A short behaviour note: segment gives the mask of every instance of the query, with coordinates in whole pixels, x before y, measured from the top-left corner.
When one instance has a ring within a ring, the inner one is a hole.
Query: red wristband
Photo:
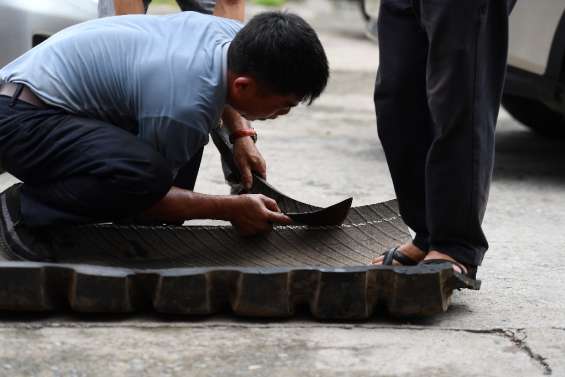
[[[232,145],[235,141],[237,139],[248,136],[252,138],[253,142],[257,142],[257,135],[256,131],[252,128],[246,128],[248,129],[243,129],[237,130],[230,134],[229,136],[229,140]]]

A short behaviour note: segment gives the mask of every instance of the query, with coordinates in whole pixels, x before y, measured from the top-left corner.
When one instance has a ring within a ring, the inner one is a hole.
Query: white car
[[[80,22],[97,17],[97,0],[0,0],[0,67],[2,67],[59,30]]]
[[[565,137],[565,0],[518,0],[510,19],[510,41],[508,70],[502,105],[514,118],[543,135]]]
[[[565,137],[565,0],[518,0],[510,18],[509,43],[509,55],[507,76],[502,103],[503,107],[514,117],[523,124],[544,135]],[[371,39],[376,40],[376,35],[379,0],[359,0],[364,18],[367,20],[367,34]]]

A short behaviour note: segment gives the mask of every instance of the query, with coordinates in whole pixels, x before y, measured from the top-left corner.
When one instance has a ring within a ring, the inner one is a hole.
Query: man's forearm
[[[243,117],[235,110],[231,106],[227,105],[224,108],[222,115],[222,121],[227,130],[232,133],[238,130],[250,128],[250,124],[248,120]]]
[[[266,163],[261,154],[254,143],[255,139],[248,137],[238,137],[233,143],[233,155],[234,161],[241,175],[241,182],[246,189],[250,190],[253,182],[253,172],[257,173],[265,179],[267,175]],[[248,120],[244,118],[232,108],[229,106],[225,106],[222,118],[226,129],[232,134],[239,130],[247,129],[251,128]]]
[[[149,209],[145,211],[144,215],[163,221],[173,223],[193,219],[206,219],[231,220],[235,197],[231,196],[224,196],[210,195],[198,193],[176,187],[172,187],[170,190],[159,202]]]
[[[276,201],[263,195],[216,196],[196,193],[173,186],[164,197],[143,213],[147,217],[169,223],[181,223],[186,220],[193,219],[214,219],[230,221],[242,235],[250,235],[270,231],[273,223],[290,224],[293,220],[281,213]]]

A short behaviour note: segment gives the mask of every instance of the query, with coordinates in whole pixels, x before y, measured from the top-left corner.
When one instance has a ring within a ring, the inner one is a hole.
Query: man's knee
[[[163,157],[155,151],[150,148],[138,148],[134,150],[130,150],[127,156],[121,156],[113,161],[108,159],[102,173],[96,175],[111,186],[116,198],[122,198],[133,206],[139,209],[145,209],[152,205],[168,193],[173,184],[173,180],[172,169]]]
[[[59,223],[71,223],[109,221],[137,215],[152,206],[165,196],[172,186],[172,172],[165,160],[155,152],[142,157],[131,153],[128,159],[118,155],[115,159],[109,158],[99,164],[98,169],[94,169],[84,174],[65,177],[53,182],[44,182],[38,185],[28,184],[25,191],[28,202],[45,209],[40,212],[33,210],[37,219],[28,218],[36,224],[44,225]]]

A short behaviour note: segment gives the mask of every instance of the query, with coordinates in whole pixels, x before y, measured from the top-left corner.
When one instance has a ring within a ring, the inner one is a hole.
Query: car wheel
[[[565,138],[565,114],[554,111],[541,102],[536,100],[510,95],[504,95],[502,99],[502,105],[510,114],[513,117],[521,123],[543,136]]]

